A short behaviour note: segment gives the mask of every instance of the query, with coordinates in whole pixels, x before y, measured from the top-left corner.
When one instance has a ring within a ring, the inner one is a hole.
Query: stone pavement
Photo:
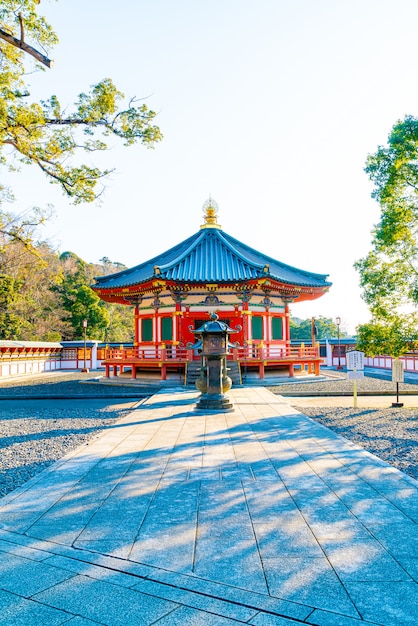
[[[215,626],[243,623],[255,626],[281,626],[300,623],[323,626],[400,625],[418,623],[418,495],[416,481],[293,409],[283,398],[259,387],[242,387],[230,391],[236,410],[230,413],[208,414],[193,412],[198,393],[181,390],[163,391],[138,404],[131,413],[94,439],[0,500],[0,624],[32,626],[63,624],[74,626],[102,625]]]

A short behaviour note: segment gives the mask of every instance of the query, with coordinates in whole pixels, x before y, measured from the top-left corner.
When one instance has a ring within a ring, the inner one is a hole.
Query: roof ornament
[[[209,195],[209,197],[202,206],[204,218],[205,223],[200,227],[201,229],[206,228],[214,228],[221,229],[221,225],[217,224],[217,218],[219,210],[217,203]]]

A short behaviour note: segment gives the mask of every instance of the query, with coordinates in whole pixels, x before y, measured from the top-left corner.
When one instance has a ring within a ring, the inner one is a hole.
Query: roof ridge
[[[259,256],[261,255],[266,261],[270,261],[275,265],[284,268],[295,271],[304,275],[313,277],[325,280],[330,274],[322,274],[316,273],[293,266],[282,262],[272,257],[267,254],[263,253],[248,245],[238,240],[224,231],[222,231],[222,235],[226,237],[234,242]],[[264,263],[259,266],[263,267]]]
[[[234,254],[244,263],[249,266],[251,266],[257,269],[261,269],[266,265],[263,263],[260,264],[253,261],[250,261],[243,256],[225,237],[225,233],[222,231],[215,231],[218,233],[218,237],[222,239],[225,246]]]
[[[187,256],[191,253],[193,249],[197,247],[202,239],[205,237],[204,233],[208,231],[201,231],[203,232],[198,231],[198,236],[192,243],[180,256],[175,258],[172,262],[167,263],[163,265],[156,265],[161,270],[166,270],[178,264]]]

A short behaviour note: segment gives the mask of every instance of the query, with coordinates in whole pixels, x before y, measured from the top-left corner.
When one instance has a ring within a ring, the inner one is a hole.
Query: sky
[[[202,206],[210,195],[219,205],[219,222],[228,234],[284,263],[319,274],[327,274],[333,285],[328,294],[314,301],[291,305],[293,317],[340,317],[348,333],[371,318],[361,296],[358,274],[352,264],[370,251],[372,226],[379,221],[379,207],[371,197],[373,187],[363,169],[367,156],[385,143],[393,125],[407,114],[418,115],[418,3],[414,0],[163,0],[120,0],[116,3],[99,0],[41,0],[40,9],[61,39],[50,55],[55,61],[53,69],[30,75],[32,97],[45,98],[54,93],[69,109],[78,94],[108,76],[128,98],[138,97],[154,110],[165,139],[152,150],[139,145],[126,149],[113,138],[108,153],[86,157],[89,162],[115,169],[99,203],[75,206],[33,166],[7,176],[17,199],[10,209],[21,214],[34,206],[54,205],[54,214],[40,233],[61,252],[71,250],[90,263],[106,257],[131,267],[155,256],[195,233],[203,222]]]

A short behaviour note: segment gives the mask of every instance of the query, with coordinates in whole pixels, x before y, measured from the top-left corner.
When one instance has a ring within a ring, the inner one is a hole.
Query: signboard
[[[364,379],[364,370],[357,371],[355,370],[348,370],[347,373],[347,379],[352,380]]]
[[[392,382],[400,383],[398,382],[404,382],[404,362],[397,359],[392,361]]]
[[[359,373],[364,371],[364,352],[353,350],[355,351],[350,351],[346,353],[347,370],[355,370]]]

